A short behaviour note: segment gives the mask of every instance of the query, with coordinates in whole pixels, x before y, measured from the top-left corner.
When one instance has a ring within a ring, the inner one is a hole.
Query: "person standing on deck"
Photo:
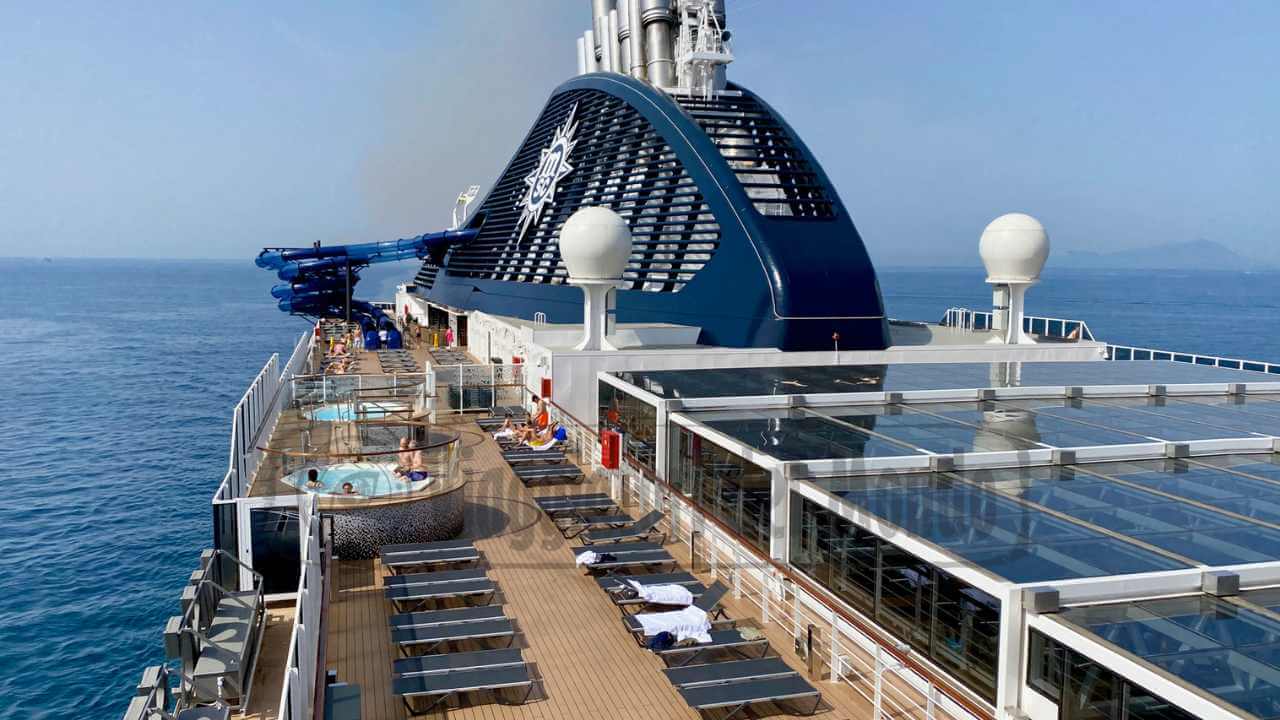
[[[452,327],[447,327],[445,333],[445,339],[446,347],[453,347],[454,335]]]

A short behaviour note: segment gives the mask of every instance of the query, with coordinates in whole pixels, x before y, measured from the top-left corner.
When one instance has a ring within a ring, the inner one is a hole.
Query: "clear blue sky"
[[[474,0],[464,3],[3,3],[0,16],[0,255],[250,258],[262,245],[379,240],[442,228],[456,192],[469,183],[491,183],[554,86],[574,71],[573,38],[588,24],[588,0],[528,2]],[[787,116],[823,162],[878,261],[971,259],[983,224],[1004,211],[1021,210],[1040,216],[1050,230],[1056,249],[1103,250],[1209,238],[1256,257],[1276,259],[1280,233],[1280,2],[892,2],[729,0],[729,18],[739,58],[730,76],[760,93]]]

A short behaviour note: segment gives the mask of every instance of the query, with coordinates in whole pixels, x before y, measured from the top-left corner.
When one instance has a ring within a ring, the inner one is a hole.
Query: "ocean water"
[[[211,544],[210,497],[226,469],[230,411],[271,352],[287,353],[307,323],[278,313],[268,291],[273,279],[247,262],[0,260],[0,432],[0,720],[52,718],[108,718],[120,716],[143,667],[160,661],[164,619],[178,611],[178,595],[201,550]],[[1030,312],[1086,320],[1099,338],[1131,344],[1280,361],[1280,274],[1052,272],[1028,296]],[[985,308],[991,300],[979,270],[886,269],[879,272],[882,289],[892,317],[937,321],[949,305]],[[408,277],[413,268],[380,269],[361,284],[373,295],[388,295],[396,277]]]

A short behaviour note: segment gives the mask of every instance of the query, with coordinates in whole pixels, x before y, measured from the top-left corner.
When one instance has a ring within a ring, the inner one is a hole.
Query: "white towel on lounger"
[[[599,558],[598,554],[589,550],[581,553],[576,556],[575,562],[578,566],[595,564]]]
[[[634,616],[641,627],[646,638],[665,631],[675,636],[678,643],[690,638],[698,643],[711,643],[710,631],[711,623],[706,612],[697,607],[690,606],[679,610],[659,613],[642,613]]]
[[[639,597],[646,603],[686,607],[693,603],[693,596],[689,589],[683,585],[667,584],[643,585],[633,580],[626,581],[635,589]]]

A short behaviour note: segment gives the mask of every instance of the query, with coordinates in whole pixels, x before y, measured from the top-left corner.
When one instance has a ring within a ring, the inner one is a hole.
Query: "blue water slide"
[[[351,319],[359,321],[366,332],[372,331],[375,340],[380,324],[394,326],[394,322],[379,309],[366,302],[353,299],[350,294],[359,279],[359,271],[370,264],[397,261],[415,258],[420,260],[431,258],[440,262],[449,248],[467,242],[477,234],[477,228],[426,233],[415,237],[383,242],[301,248],[265,248],[254,261],[258,267],[275,271],[282,283],[273,286],[271,293],[282,311],[294,314],[322,317],[344,317],[350,308]]]

